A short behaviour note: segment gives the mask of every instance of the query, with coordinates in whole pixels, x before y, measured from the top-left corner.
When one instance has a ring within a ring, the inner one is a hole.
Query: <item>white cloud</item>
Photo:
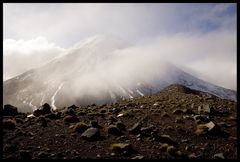
[[[68,3],[64,4],[4,4],[3,8],[4,12],[3,18],[4,26],[4,69],[9,71],[16,69],[22,71],[26,70],[30,67],[35,67],[37,63],[44,60],[33,61],[42,55],[46,56],[52,53],[57,54],[65,50],[61,47],[68,47],[91,35],[110,33],[132,41],[137,41],[139,44],[131,48],[120,51],[129,54],[129,60],[133,59],[141,54],[139,61],[145,62],[144,57],[151,57],[154,59],[166,59],[186,69],[198,77],[227,88],[236,89],[236,12],[228,10],[237,6],[234,4],[131,4],[75,4]],[[28,56],[35,56],[31,57],[32,61],[23,61],[23,58]],[[10,68],[19,63],[18,68]],[[15,56],[8,60],[8,57],[12,54]],[[13,70],[11,76],[18,74]],[[24,56],[16,59],[19,55]],[[36,38],[40,35],[44,37]],[[131,63],[126,58],[127,63]],[[50,42],[58,44],[58,46]]]
[[[3,53],[4,57],[3,58],[3,62],[4,80],[5,80],[20,74],[30,69],[38,67],[49,61],[55,57],[61,55],[65,50],[65,49],[58,46],[57,46],[53,43],[48,42],[45,37],[37,37],[36,39],[28,40],[18,40],[10,39],[4,40],[3,47]]]
[[[53,43],[48,42],[46,38],[40,36],[35,39],[27,40],[20,40],[8,39],[4,40],[3,52],[5,56],[6,55],[18,54],[23,55],[30,55],[39,54],[44,55],[47,53],[51,53],[51,52],[55,53],[59,53],[63,51],[64,51],[64,49],[60,47],[57,46]]]

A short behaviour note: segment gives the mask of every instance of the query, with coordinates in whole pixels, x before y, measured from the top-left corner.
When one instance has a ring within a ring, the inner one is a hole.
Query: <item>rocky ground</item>
[[[236,102],[228,100],[224,100],[199,91],[195,91],[179,85],[171,85],[159,93],[152,95],[100,106],[93,105],[85,107],[78,107],[74,105],[64,109],[56,111],[52,111],[49,105],[45,104],[36,111],[29,117],[23,113],[19,113],[16,108],[10,105],[5,105],[3,111],[3,158],[6,159],[105,159],[237,159],[237,109]]]

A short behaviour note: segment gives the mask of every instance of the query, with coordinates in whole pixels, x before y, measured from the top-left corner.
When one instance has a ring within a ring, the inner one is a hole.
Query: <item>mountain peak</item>
[[[85,39],[77,43],[72,47],[70,47],[74,49],[85,48],[89,48],[87,49],[94,48],[99,48],[114,49],[120,49],[125,48],[131,45],[130,44],[130,43],[123,39],[115,35],[107,34],[98,34],[93,36],[92,36]]]

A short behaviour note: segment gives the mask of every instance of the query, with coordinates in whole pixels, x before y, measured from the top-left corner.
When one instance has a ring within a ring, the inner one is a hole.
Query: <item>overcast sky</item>
[[[236,4],[231,4],[227,3],[221,4],[160,4],[148,3],[137,4],[125,3],[119,4],[97,4],[73,4],[69,3],[65,4],[37,3],[3,3],[3,25],[4,47],[4,56],[13,54],[22,55],[46,54],[50,51],[57,53],[62,52],[76,43],[89,37],[98,34],[110,34],[115,35],[143,47],[142,51],[147,50],[158,50],[161,54],[169,57],[176,63],[201,78],[216,84],[227,88],[236,89],[236,14]]]

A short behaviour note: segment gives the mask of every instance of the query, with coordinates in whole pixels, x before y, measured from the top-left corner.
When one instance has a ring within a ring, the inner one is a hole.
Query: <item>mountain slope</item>
[[[44,113],[37,117],[27,117],[27,115],[7,112],[12,115],[3,116],[3,159],[20,159],[24,158],[37,159],[122,159],[132,159],[136,158],[151,159],[215,159],[220,158],[233,159],[237,159],[237,103],[230,100],[226,100],[216,97],[210,97],[207,93],[190,89],[181,85],[170,85],[158,93],[148,96],[138,97],[110,104],[85,106],[74,105],[62,110],[43,111]],[[42,106],[49,107],[46,103]]]
[[[4,82],[4,90],[3,94],[4,104],[11,104],[16,106],[25,112],[30,112],[44,103],[49,103],[55,109],[64,107],[71,104],[81,105],[100,104],[114,102],[122,99],[133,98],[139,96],[143,96],[158,92],[170,84],[181,84],[194,89],[204,91],[223,98],[236,100],[236,94],[234,91],[225,89],[203,81],[185,72],[171,64],[151,58],[147,58],[136,54],[130,55],[123,52],[131,45],[119,39],[106,36],[96,36],[78,44],[71,48],[68,53],[55,59],[43,66],[32,70]]]

